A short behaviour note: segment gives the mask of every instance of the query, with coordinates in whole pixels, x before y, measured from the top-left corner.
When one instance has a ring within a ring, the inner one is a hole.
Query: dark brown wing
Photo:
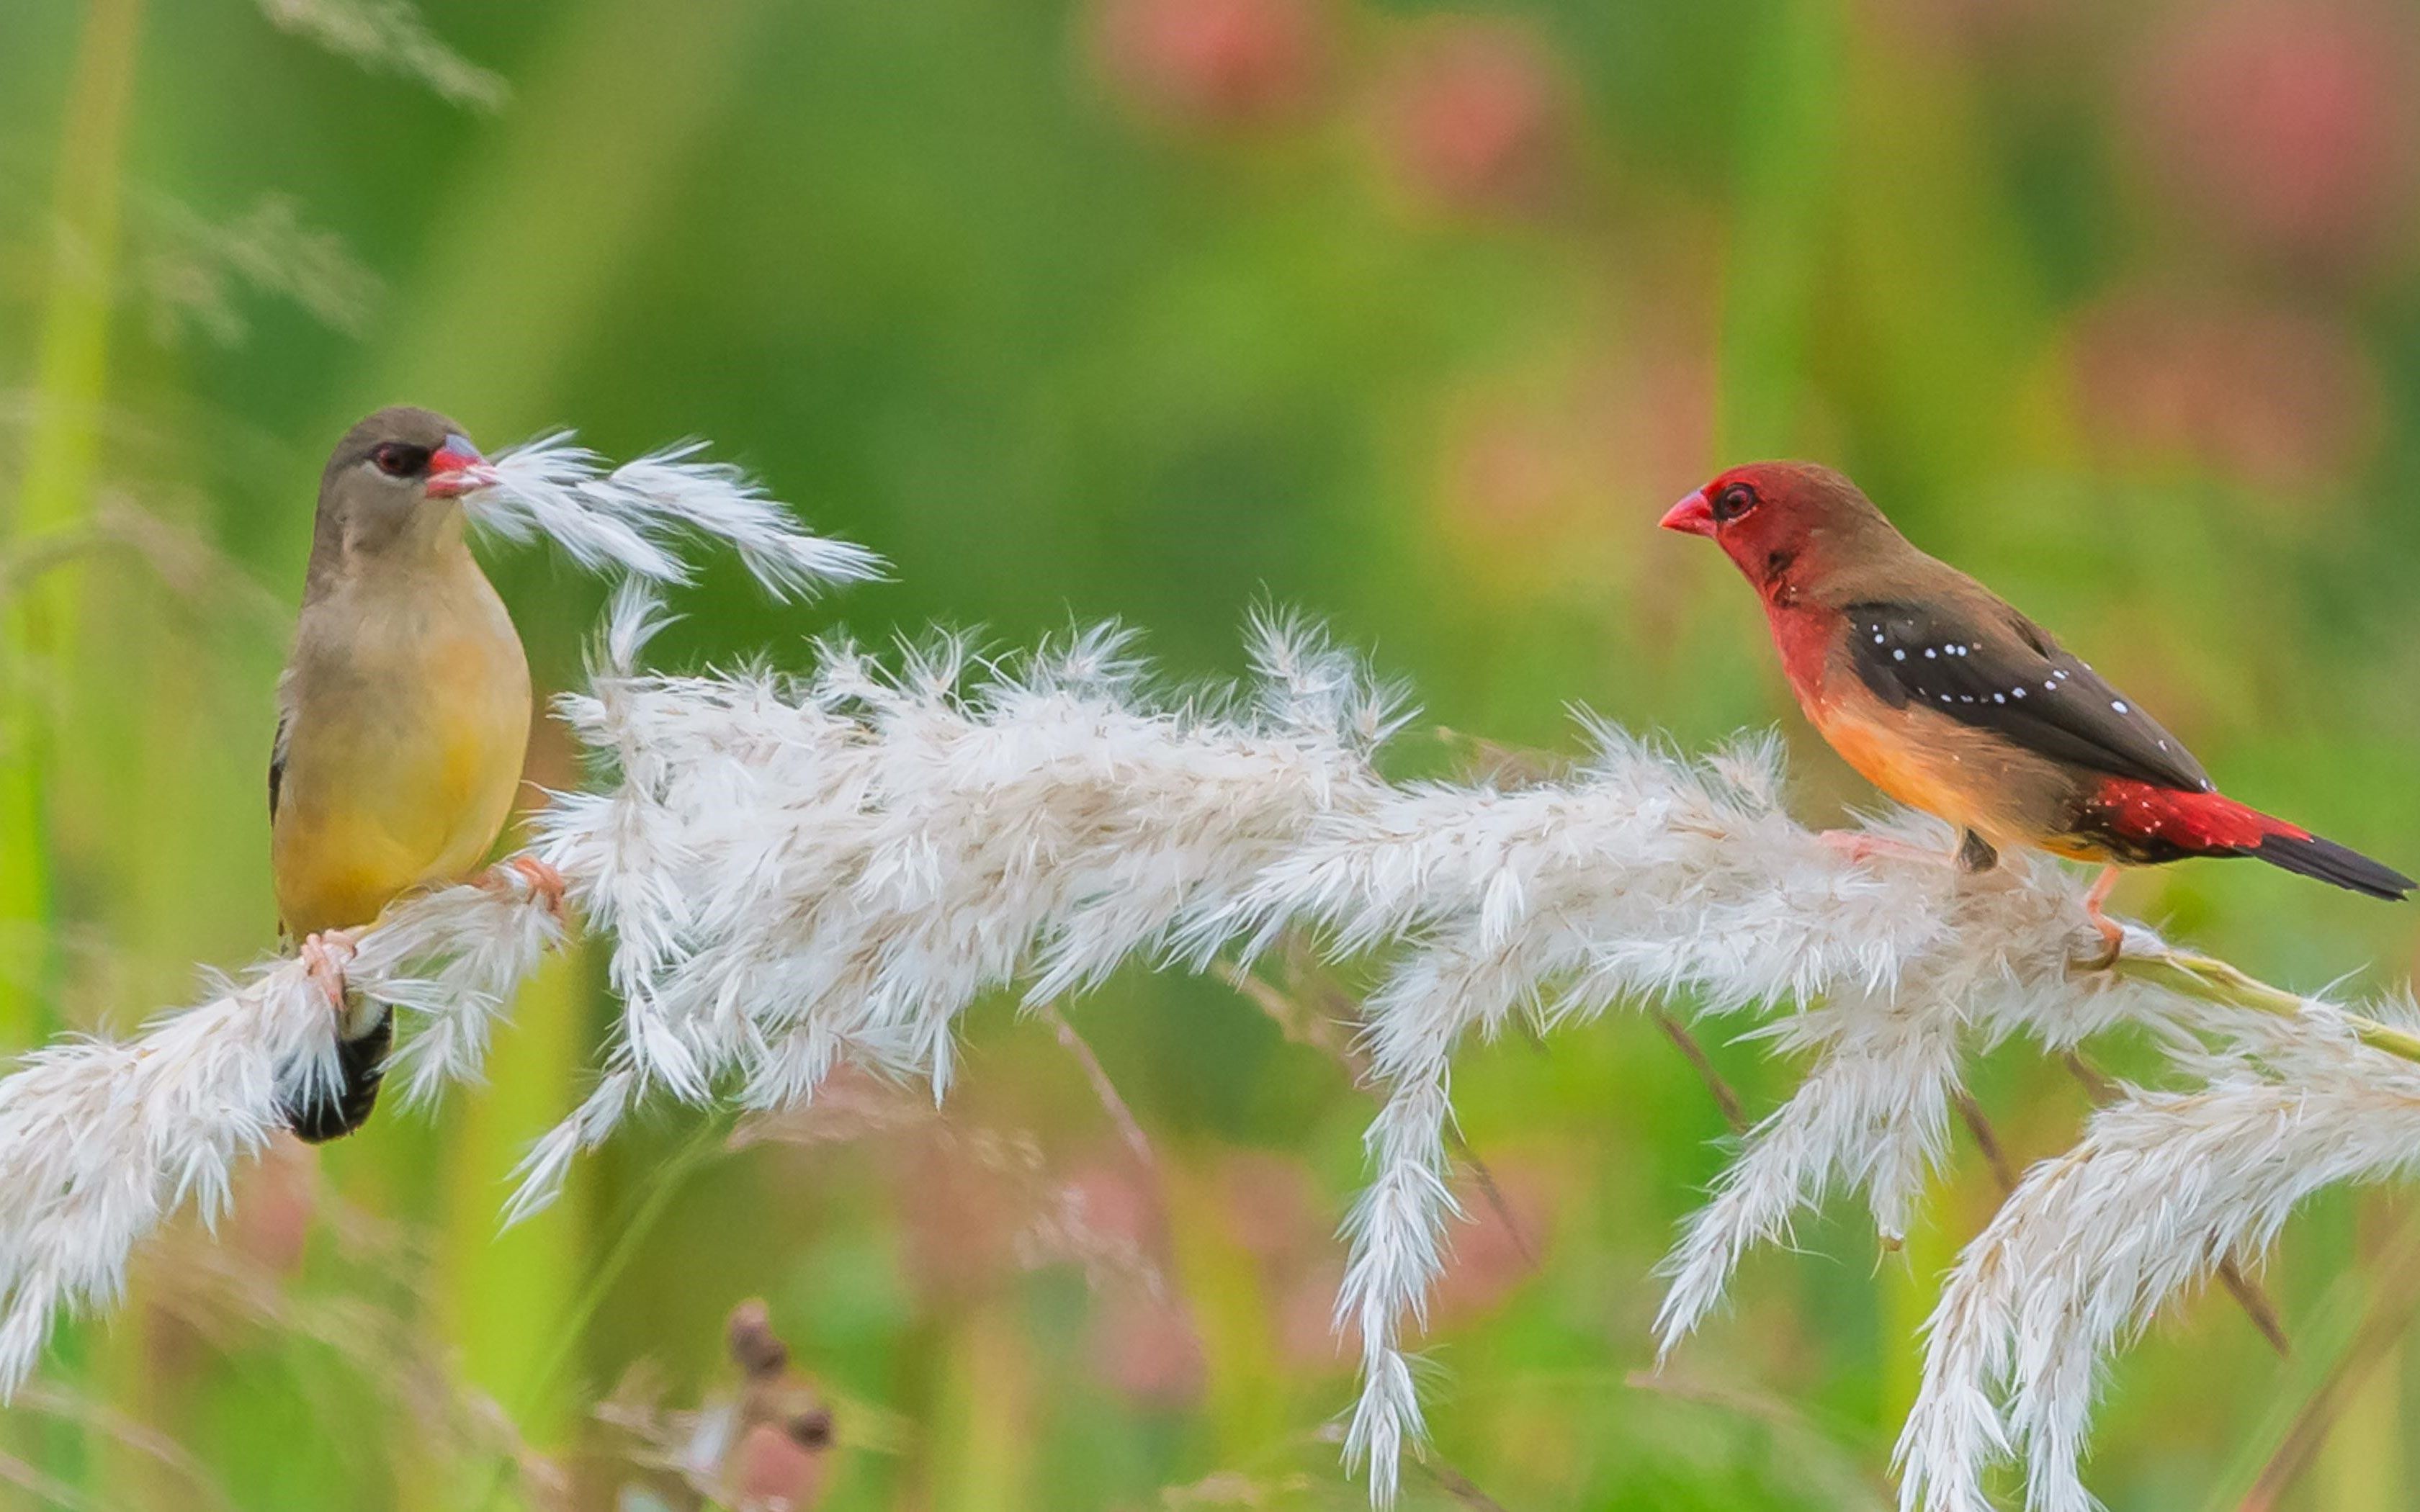
[[[278,814],[284,777],[288,754],[288,736],[291,716],[281,712],[273,741],[271,758],[268,771],[269,814],[273,825]]]
[[[1903,602],[1868,601],[1848,606],[1851,658],[1862,682],[1895,708],[1918,703],[1971,726],[1987,729],[2044,758],[2181,791],[2211,791],[2213,783],[2181,742],[2041,630],[2010,610],[2005,624],[1976,624],[1949,611]]]

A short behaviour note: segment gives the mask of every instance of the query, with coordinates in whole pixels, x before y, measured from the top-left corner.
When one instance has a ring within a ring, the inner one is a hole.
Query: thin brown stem
[[[1148,1171],[1156,1171],[1157,1166],[1155,1151],[1128,1103],[1124,1100],[1090,1045],[1064,1017],[1056,1003],[1046,1003],[1038,1014],[1052,1026],[1059,1042],[1077,1060],[1094,1092],[1137,1161]]]
[[[2119,1093],[2118,1085],[2087,1061],[2077,1052],[2071,1049],[2062,1053],[2062,1062],[2084,1088],[2089,1100],[2097,1105],[2104,1105],[2116,1100]]]
[[[1288,1041],[1321,1051],[1344,1068],[1357,1085],[1366,1084],[1370,1071],[1368,1060],[1349,1035],[1340,1032],[1334,1019],[1312,1011],[1288,993],[1241,964],[1221,963],[1218,970],[1232,987],[1265,1012]]]
[[[1240,964],[1221,962],[1218,969],[1232,986],[1267,1014],[1290,1041],[1307,1044],[1326,1054],[1347,1072],[1357,1085],[1367,1085],[1371,1074],[1368,1061],[1352,1037],[1339,1031],[1341,1022],[1358,1022],[1357,1004],[1352,1004],[1339,988],[1322,979],[1312,984],[1328,1001],[1322,1011]],[[1528,1267],[1534,1271],[1539,1262],[1537,1249],[1502,1193],[1485,1161],[1476,1153],[1459,1128],[1449,1122],[1445,1135],[1456,1158],[1467,1165],[1482,1196]]]
[[[1431,1451],[1417,1461],[1440,1489],[1454,1501],[1475,1512],[1506,1512],[1505,1508],[1453,1466]]]
[[[2014,1191],[2017,1184],[2017,1174],[1984,1111],[1971,1094],[1962,1088],[1954,1090],[1953,1101],[1971,1135],[1986,1160],[2004,1197]]]
[[[2245,1313],[2255,1327],[2281,1358],[2291,1357],[2291,1343],[2273,1304],[2260,1286],[2242,1271],[2237,1260],[2230,1256],[2220,1263],[2215,1274],[2221,1284]]]
[[[2420,1310],[2420,1223],[2409,1224],[2380,1267],[2381,1273],[2376,1296],[2352,1342],[2337,1360],[2296,1417],[2241,1504],[2238,1512],[2272,1512],[2318,1454],[2335,1422],[2361,1386],[2383,1363]]]
[[[1703,1048],[1679,1019],[1668,1011],[1658,1009],[1652,1014],[1658,1026],[1689,1062],[1715,1102],[1726,1122],[1734,1134],[1745,1134],[1751,1126],[1740,1099],[1713,1064]]]
[[[1528,1270],[1535,1271],[1540,1264],[1539,1257],[1524,1227],[1519,1223],[1486,1164],[1469,1146],[1459,1131],[1449,1126],[1448,1137],[1458,1157],[1466,1163],[1491,1210],[1497,1217]]]

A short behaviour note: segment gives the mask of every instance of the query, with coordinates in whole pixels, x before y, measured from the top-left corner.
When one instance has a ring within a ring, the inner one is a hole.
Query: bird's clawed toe
[[[2113,922],[2102,919],[2094,921],[2103,942],[2103,949],[2091,957],[2071,959],[2071,965],[2075,970],[2097,973],[2109,970],[2116,965],[2121,954],[2123,939],[2122,930]]]
[[[2084,900],[2086,917],[2102,939],[2104,948],[2098,956],[2074,962],[2077,970],[2102,971],[2115,967],[2121,954],[2124,937],[2123,927],[2105,914],[2104,905],[2120,874],[2118,867],[2106,866]]]
[[[532,896],[539,900],[558,923],[565,922],[566,915],[566,897],[567,885],[562,873],[554,867],[532,856],[524,854],[513,856],[499,865],[492,874],[499,883],[505,881],[502,873],[508,872],[518,875]]]
[[[297,955],[311,980],[318,987],[340,1020],[346,1016],[348,998],[347,970],[356,952],[358,933],[345,929],[313,933],[303,942]]]

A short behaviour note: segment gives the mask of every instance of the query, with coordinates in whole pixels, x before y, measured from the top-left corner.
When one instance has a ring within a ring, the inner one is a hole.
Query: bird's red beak
[[[1691,493],[1677,503],[1662,517],[1660,524],[1663,529],[1712,538],[1715,533],[1716,526],[1711,503],[1702,489]]]
[[[493,474],[484,458],[468,440],[458,435],[449,435],[442,445],[429,456],[426,491],[432,498],[453,498],[471,492],[493,481]]]

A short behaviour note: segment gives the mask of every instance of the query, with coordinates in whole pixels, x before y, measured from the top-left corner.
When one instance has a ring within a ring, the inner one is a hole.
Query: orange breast
[[[1836,697],[1806,699],[1803,706],[1821,733],[1854,769],[1892,799],[1978,834],[1997,847],[2045,845],[2065,827],[2059,819],[2071,784],[2056,765],[1989,733],[1915,705],[1894,709],[1859,685]]]
[[[1919,732],[1906,728],[1913,722],[1903,711],[1891,711],[1879,720],[1848,712],[1835,704],[1821,711],[1809,706],[1808,713],[1828,743],[1860,775],[1892,799],[1965,826],[1979,828],[1979,796],[1969,790],[1955,762],[1943,762],[1938,752],[1926,749]]]

